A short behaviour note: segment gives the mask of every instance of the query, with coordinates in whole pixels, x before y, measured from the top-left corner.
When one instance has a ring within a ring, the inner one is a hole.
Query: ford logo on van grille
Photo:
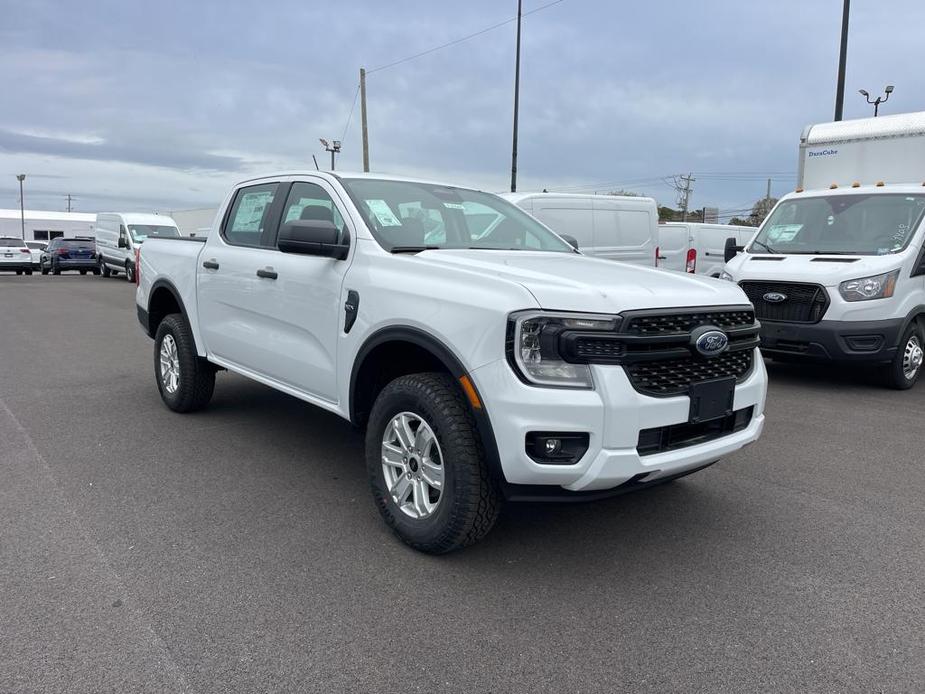
[[[763,300],[770,303],[782,303],[788,299],[788,295],[778,292],[768,292],[763,295]]]
[[[716,356],[722,353],[727,349],[729,342],[728,337],[724,332],[714,329],[710,329],[695,337],[694,345],[698,353],[706,357]]]

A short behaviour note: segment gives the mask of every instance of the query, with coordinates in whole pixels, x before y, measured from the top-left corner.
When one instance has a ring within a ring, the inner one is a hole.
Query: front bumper
[[[755,441],[763,429],[767,376],[762,359],[756,350],[753,370],[746,380],[736,387],[733,406],[736,411],[752,407],[752,418],[746,428],[705,442],[650,455],[640,455],[637,449],[640,431],[688,422],[690,399],[686,396],[658,398],[637,393],[621,366],[592,366],[595,390],[540,388],[521,383],[503,358],[475,370],[471,374],[489,413],[505,481],[510,485],[544,485],[560,487],[571,492],[583,492],[612,489],[630,481],[652,482],[704,466]],[[527,433],[536,431],[587,432],[590,438],[588,451],[573,465],[538,464],[527,455],[525,444]]]
[[[903,318],[875,321],[821,321],[815,324],[805,324],[762,321],[761,334],[761,350],[769,356],[785,356],[817,361],[882,362],[892,361],[896,353],[904,324]]]

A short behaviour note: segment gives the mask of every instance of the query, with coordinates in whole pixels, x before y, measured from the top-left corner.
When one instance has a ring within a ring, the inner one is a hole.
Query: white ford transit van
[[[809,126],[801,139],[800,181],[816,187],[815,191],[799,189],[781,199],[742,254],[730,239],[724,278],[737,282],[752,302],[761,325],[761,351],[771,357],[881,363],[886,384],[902,389],[912,387],[921,375],[925,344],[925,221],[925,112]]]
[[[726,239],[730,237],[736,238],[736,246],[744,246],[758,230],[754,227],[703,223],[679,222],[660,223],[658,227],[659,268],[705,275],[718,278],[723,270]]]
[[[557,233],[574,238],[583,254],[652,267],[656,265],[658,214],[655,199],[645,197],[540,193],[504,193],[503,197],[516,204]]]
[[[100,261],[102,276],[107,277],[123,272],[128,281],[135,282],[135,266],[136,250],[147,237],[176,237],[180,235],[176,224],[172,218],[163,215],[134,213],[101,213],[97,215],[95,228],[96,248]]]

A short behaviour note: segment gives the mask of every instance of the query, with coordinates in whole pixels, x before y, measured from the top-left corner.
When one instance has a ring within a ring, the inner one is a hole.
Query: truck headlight
[[[726,271],[724,270],[719,274],[719,279],[730,281],[735,281],[732,275]]]
[[[839,284],[839,291],[844,300],[851,302],[887,298],[892,297],[900,270],[898,269],[887,273],[846,281]]]
[[[597,332],[613,332],[618,324],[618,318],[596,314],[558,314],[534,311],[511,314],[509,323],[507,353],[509,362],[524,380],[534,385],[590,389],[593,385],[589,364],[568,363],[563,359],[559,349],[559,337],[564,331]]]

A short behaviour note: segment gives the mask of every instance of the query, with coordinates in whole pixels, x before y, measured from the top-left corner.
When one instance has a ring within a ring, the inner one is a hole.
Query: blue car
[[[40,263],[41,275],[50,274],[59,275],[64,271],[79,271],[83,276],[89,271],[96,275],[100,275],[100,263],[95,248],[93,239],[73,238],[57,238],[52,240],[42,255]]]

